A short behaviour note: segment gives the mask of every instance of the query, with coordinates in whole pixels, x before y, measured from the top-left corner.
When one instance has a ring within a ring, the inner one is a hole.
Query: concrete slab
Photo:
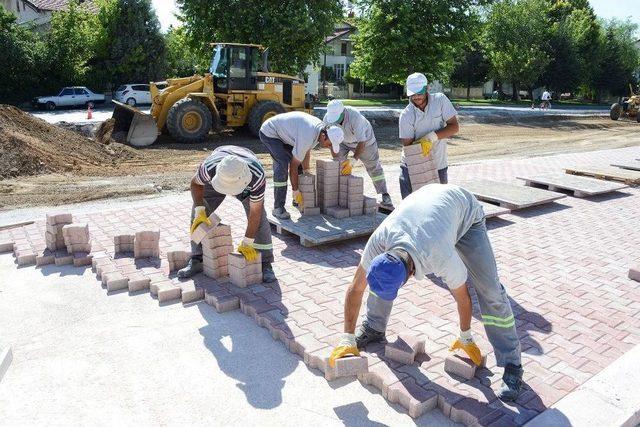
[[[12,355],[11,347],[4,345],[0,344],[0,381],[2,381],[2,378],[9,368],[10,363],[11,364],[13,356]]]
[[[612,163],[611,166],[617,167],[619,168],[632,170],[636,171],[640,171],[640,161],[631,161],[627,162],[620,162]]]
[[[632,427],[640,424],[640,395],[637,391],[640,387],[640,344],[636,346],[622,356],[575,390],[557,402],[525,425],[525,427],[605,426],[624,426]]]
[[[485,180],[472,181],[459,183],[456,183],[472,192],[478,199],[494,203],[498,203],[501,207],[505,207],[509,209],[515,210],[548,203],[566,197],[564,194],[517,185],[497,181]]]
[[[608,166],[600,166],[596,167],[590,166],[578,166],[574,167],[569,167],[564,170],[569,174],[591,176],[595,177],[599,179],[619,181],[629,185],[636,185],[640,184],[640,172],[634,171]]]
[[[291,219],[285,220],[276,218],[269,213],[267,215],[269,222],[275,226],[278,233],[285,231],[299,236],[301,245],[309,247],[346,240],[362,236],[370,235],[380,224],[386,217],[387,215],[378,212],[374,215],[360,216],[351,217],[340,219],[334,218],[327,215],[302,216],[297,209],[290,209]]]
[[[501,215],[509,214],[511,211],[510,209],[481,201],[479,202],[482,206],[485,214],[485,219],[488,219],[500,216]]]
[[[547,186],[550,191],[555,191],[559,189],[572,191],[575,197],[585,197],[617,191],[628,187],[627,185],[574,175],[559,172],[557,173],[552,173],[536,175],[527,175],[517,176],[518,179],[524,180],[526,186],[542,185]]]

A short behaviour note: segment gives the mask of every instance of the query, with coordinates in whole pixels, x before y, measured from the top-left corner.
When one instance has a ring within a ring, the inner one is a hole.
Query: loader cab
[[[234,90],[240,90],[244,91],[257,90],[258,86],[258,78],[257,73],[262,70],[266,64],[266,51],[259,45],[228,44],[219,43],[214,45],[213,55],[209,71],[213,75],[215,93],[227,93]]]

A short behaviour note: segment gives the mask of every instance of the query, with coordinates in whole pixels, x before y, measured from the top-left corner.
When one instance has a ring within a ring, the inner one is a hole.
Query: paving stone
[[[57,212],[59,213],[46,213],[46,223],[51,225],[66,224],[72,223],[73,219],[72,214],[68,213],[63,213]]]
[[[202,223],[197,227],[191,235],[191,240],[198,244],[212,231],[220,224],[221,220],[216,214],[215,211],[208,217],[212,225],[209,225]]]
[[[76,267],[88,266],[92,264],[92,255],[86,252],[77,252],[73,254],[73,265]]]
[[[172,282],[171,280],[164,276],[155,280],[153,279],[155,278],[151,278],[149,288],[150,294],[153,296],[157,296],[159,287],[162,286],[170,286],[175,287]]]
[[[347,218],[350,216],[350,212],[348,208],[330,207],[329,206],[326,210],[326,214],[337,219],[342,219]]]
[[[389,402],[398,403],[404,407],[412,418],[418,418],[426,412],[435,409],[438,405],[438,394],[431,390],[427,390],[419,386],[413,378],[406,378],[401,381],[396,382],[388,387],[387,395]]]
[[[59,266],[73,264],[73,258],[74,260],[73,254],[70,254],[67,253],[63,254],[56,254],[55,257],[55,265]]]
[[[181,291],[181,299],[184,304],[202,300],[205,294],[204,289],[196,287],[193,279],[188,281],[175,283],[180,287]]]
[[[205,292],[205,302],[210,305],[214,307],[218,313],[222,313],[239,309],[240,307],[240,302],[238,297],[231,295],[226,294],[222,295],[211,292]]]
[[[304,216],[312,216],[319,215],[321,214],[321,210],[320,207],[305,207],[305,208],[301,215]]]
[[[36,256],[36,258],[35,262],[37,267],[53,264],[55,263],[55,257],[53,253],[48,249],[47,248],[44,252]]]
[[[173,283],[169,282],[163,282],[157,286],[157,296],[159,303],[167,302],[181,298],[181,288]]]
[[[128,278],[121,273],[117,271],[116,272],[112,272],[104,274],[104,281],[106,285],[106,289],[110,292],[124,289],[128,289]]]
[[[368,372],[368,361],[367,357],[361,356],[362,357],[352,356],[347,357],[335,360],[335,367],[325,366],[325,378],[330,381],[344,377],[356,376]]]
[[[638,281],[640,282],[640,266],[637,267],[633,267],[629,269],[628,277],[633,280]]]
[[[476,368],[475,364],[468,358],[464,358],[456,354],[453,354],[446,357],[444,367],[445,372],[455,376],[461,377],[467,380],[471,379],[475,376]]]
[[[127,275],[128,279],[128,286],[129,292],[136,292],[149,289],[151,280],[143,274],[139,272],[137,272]]]
[[[68,247],[75,244],[84,244],[89,243],[90,239],[89,226],[87,223],[73,223],[62,226],[62,232],[64,239],[65,245]]]
[[[393,371],[386,363],[382,362],[369,367],[368,373],[362,373],[358,375],[358,379],[366,385],[371,385],[379,389],[386,399],[389,386],[390,386],[407,377],[407,375]]]
[[[415,335],[401,334],[396,340],[395,342],[387,344],[385,347],[385,357],[403,364],[414,364],[415,356],[420,353],[424,353],[425,347],[425,340]]]
[[[579,166],[575,167],[568,167],[564,169],[569,174],[592,176],[601,179],[608,179],[623,182],[629,185],[636,185],[640,184],[640,171],[637,171],[608,166]]]

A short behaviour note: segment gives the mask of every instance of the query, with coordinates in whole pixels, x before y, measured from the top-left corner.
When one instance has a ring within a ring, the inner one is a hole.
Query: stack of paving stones
[[[211,213],[208,218],[211,224],[202,223],[198,225],[198,226],[191,235],[191,240],[197,244],[200,244],[205,237],[221,222],[221,220],[215,213]]]
[[[413,144],[415,145],[404,146],[403,150],[404,150],[405,161],[407,165],[412,188],[413,192],[430,183],[439,183],[439,178],[436,165],[432,155],[430,154],[426,156],[423,155],[421,145],[419,144]]]
[[[89,225],[85,223],[72,223],[63,226],[62,229],[63,236],[69,258],[70,258],[69,262],[63,262],[66,263],[72,263],[76,266],[85,266],[91,264],[91,247]],[[60,258],[56,257],[56,263],[57,265]]]
[[[377,203],[376,199],[371,197],[365,196],[363,202],[363,213],[364,215],[373,216],[377,213],[378,209],[377,207]]]
[[[125,253],[129,253],[134,254],[134,248],[135,234],[127,232],[121,232],[121,234],[114,235],[114,251],[116,254]]]
[[[352,174],[348,176],[346,191],[347,189],[347,207],[349,210],[349,216],[359,216],[363,215],[364,197],[364,182],[362,177],[353,176]],[[342,190],[342,184],[341,186],[341,192]]]
[[[55,263],[58,265],[73,263],[73,257],[69,257],[62,230],[64,226],[73,223],[72,215],[67,213],[46,214],[46,226],[45,237],[46,249],[35,258],[35,262],[36,266],[42,266]],[[24,258],[24,253],[20,258],[17,254],[18,265],[24,265],[20,263]]]
[[[206,276],[215,279],[217,279],[228,276],[228,256],[233,250],[233,244],[230,226],[225,224],[219,224],[210,230],[210,232],[201,240],[203,255],[203,271]]]
[[[228,274],[232,284],[239,287],[244,288],[250,285],[257,284],[262,282],[262,267],[261,254],[258,252],[256,259],[252,261],[248,261],[241,253],[228,253]]]
[[[339,204],[339,189],[340,163],[335,160],[326,160],[320,159],[316,161],[317,198],[317,203],[323,213],[327,213],[328,208],[336,208]]]
[[[159,248],[160,232],[159,230],[147,230],[143,231],[139,231],[135,233],[134,242],[134,258],[159,258],[160,254]]]
[[[166,252],[167,258],[169,265],[169,271],[171,272],[179,270],[186,267],[191,257],[191,251],[178,248],[173,248]]]
[[[316,201],[316,177],[312,174],[306,173],[299,176],[299,190],[302,195],[304,204],[300,209],[303,216],[312,216],[320,214],[320,207],[317,206]]]

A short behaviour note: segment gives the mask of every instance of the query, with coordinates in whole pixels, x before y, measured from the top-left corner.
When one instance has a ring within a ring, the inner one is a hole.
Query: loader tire
[[[249,113],[248,124],[249,129],[254,136],[258,137],[261,126],[266,120],[278,114],[284,113],[286,110],[279,102],[273,101],[261,101],[256,103]]]
[[[167,127],[169,134],[179,142],[190,143],[202,141],[208,134],[212,126],[212,117],[211,113],[205,104],[198,100],[191,98],[185,98],[178,101],[170,108],[167,118]]]
[[[620,117],[621,116],[623,111],[623,107],[619,104],[615,103],[611,106],[610,111],[610,118],[615,121],[617,121]]]

